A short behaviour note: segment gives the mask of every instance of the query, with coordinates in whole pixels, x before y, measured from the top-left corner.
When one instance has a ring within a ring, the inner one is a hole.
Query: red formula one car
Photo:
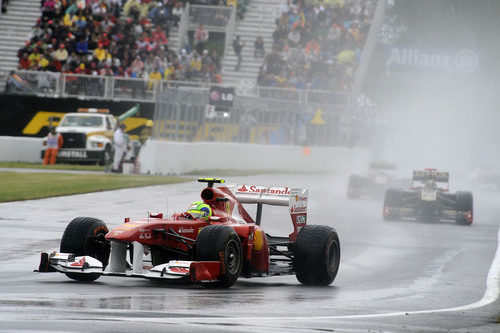
[[[187,213],[174,214],[171,218],[164,218],[162,214],[154,213],[143,219],[135,221],[126,218],[125,223],[109,231],[104,222],[96,218],[78,217],[72,220],[64,231],[59,252],[42,253],[38,272],[63,272],[71,279],[90,282],[104,275],[183,281],[230,288],[240,276],[248,278],[253,277],[294,274],[302,284],[327,286],[332,283],[338,271],[340,258],[340,245],[337,233],[331,226],[306,225],[308,190],[247,185],[239,185],[223,187],[213,187],[214,183],[224,183],[222,179],[200,178],[199,182],[207,182],[209,186],[201,191],[202,205],[209,205],[212,215],[199,219]],[[286,238],[267,235],[260,226],[263,205],[288,206],[293,230]],[[251,217],[242,204],[256,204],[256,219]]]

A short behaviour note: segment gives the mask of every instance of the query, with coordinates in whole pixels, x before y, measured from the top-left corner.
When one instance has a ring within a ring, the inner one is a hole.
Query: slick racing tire
[[[464,225],[471,225],[473,221],[473,194],[468,191],[458,191],[456,194],[456,212],[457,210],[456,220],[457,224]]]
[[[305,285],[328,286],[334,281],[338,271],[340,260],[340,244],[337,232],[334,228],[322,225],[307,225],[301,228],[293,245],[293,261],[296,277],[301,284]]]
[[[60,253],[71,253],[77,256],[91,256],[101,261],[104,267],[107,265],[109,256],[109,245],[107,246],[100,244],[105,241],[104,237],[109,231],[105,223],[98,219],[90,217],[77,217],[70,222],[66,228],[62,237],[60,248]],[[93,281],[100,277],[101,274],[71,273],[64,273],[70,278],[78,281],[89,282]]]
[[[386,190],[384,199],[383,212],[383,219],[386,221],[394,221],[400,218],[398,211],[399,206],[400,208],[401,202],[401,196],[402,190],[398,189],[390,188]]]
[[[243,260],[241,242],[237,234],[234,229],[228,226],[218,225],[209,225],[201,230],[195,242],[195,261],[220,261],[223,266],[221,270],[221,274],[217,283],[202,284],[205,286],[210,287],[230,288],[236,281],[242,272]]]

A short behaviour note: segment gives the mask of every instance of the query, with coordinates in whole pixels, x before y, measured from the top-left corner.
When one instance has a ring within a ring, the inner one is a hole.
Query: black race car
[[[439,172],[435,169],[426,169],[422,171],[413,171],[413,184],[411,188],[407,190],[396,188],[389,188],[385,194],[383,210],[383,216],[384,220],[399,220],[403,218],[413,218],[420,221],[434,221],[449,220],[457,222],[458,224],[469,225],[473,223],[473,196],[471,192],[467,191],[459,191],[455,193],[449,193],[448,185],[449,181],[449,172]],[[445,183],[443,187],[437,186]]]
[[[390,187],[401,187],[410,186],[411,182],[409,178],[405,179],[396,178],[395,171],[397,167],[396,163],[391,163],[384,161],[374,161],[369,164],[369,171],[367,175],[355,175],[357,174],[350,175],[348,184],[347,195],[348,198],[353,199],[359,198],[363,196],[382,198],[386,190]]]

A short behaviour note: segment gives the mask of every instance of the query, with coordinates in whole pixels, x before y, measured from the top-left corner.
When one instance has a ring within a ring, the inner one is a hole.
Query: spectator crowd
[[[210,0],[80,0],[42,0],[41,5],[42,15],[35,25],[32,37],[18,52],[19,61],[18,69],[97,75],[151,79],[182,80],[205,82],[221,82],[221,63],[217,52],[198,47],[192,50],[187,47],[178,52],[169,47],[169,29],[173,26],[177,26],[183,14],[187,1],[193,4],[238,6],[238,12],[244,13],[246,0],[228,0],[224,1]]]
[[[334,91],[349,91],[352,87],[354,76],[369,29],[376,5],[376,0],[288,0],[281,9],[281,15],[277,20],[277,27],[273,34],[273,44],[272,51],[266,54],[256,82],[262,86],[285,87],[292,87],[298,89],[312,89]]]

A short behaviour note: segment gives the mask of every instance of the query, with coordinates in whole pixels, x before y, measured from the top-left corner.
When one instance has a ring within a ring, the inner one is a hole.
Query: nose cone
[[[143,229],[145,222],[135,221],[137,222],[133,222],[125,223],[117,227],[106,234],[106,239],[129,241],[139,239],[141,235],[141,229]]]

